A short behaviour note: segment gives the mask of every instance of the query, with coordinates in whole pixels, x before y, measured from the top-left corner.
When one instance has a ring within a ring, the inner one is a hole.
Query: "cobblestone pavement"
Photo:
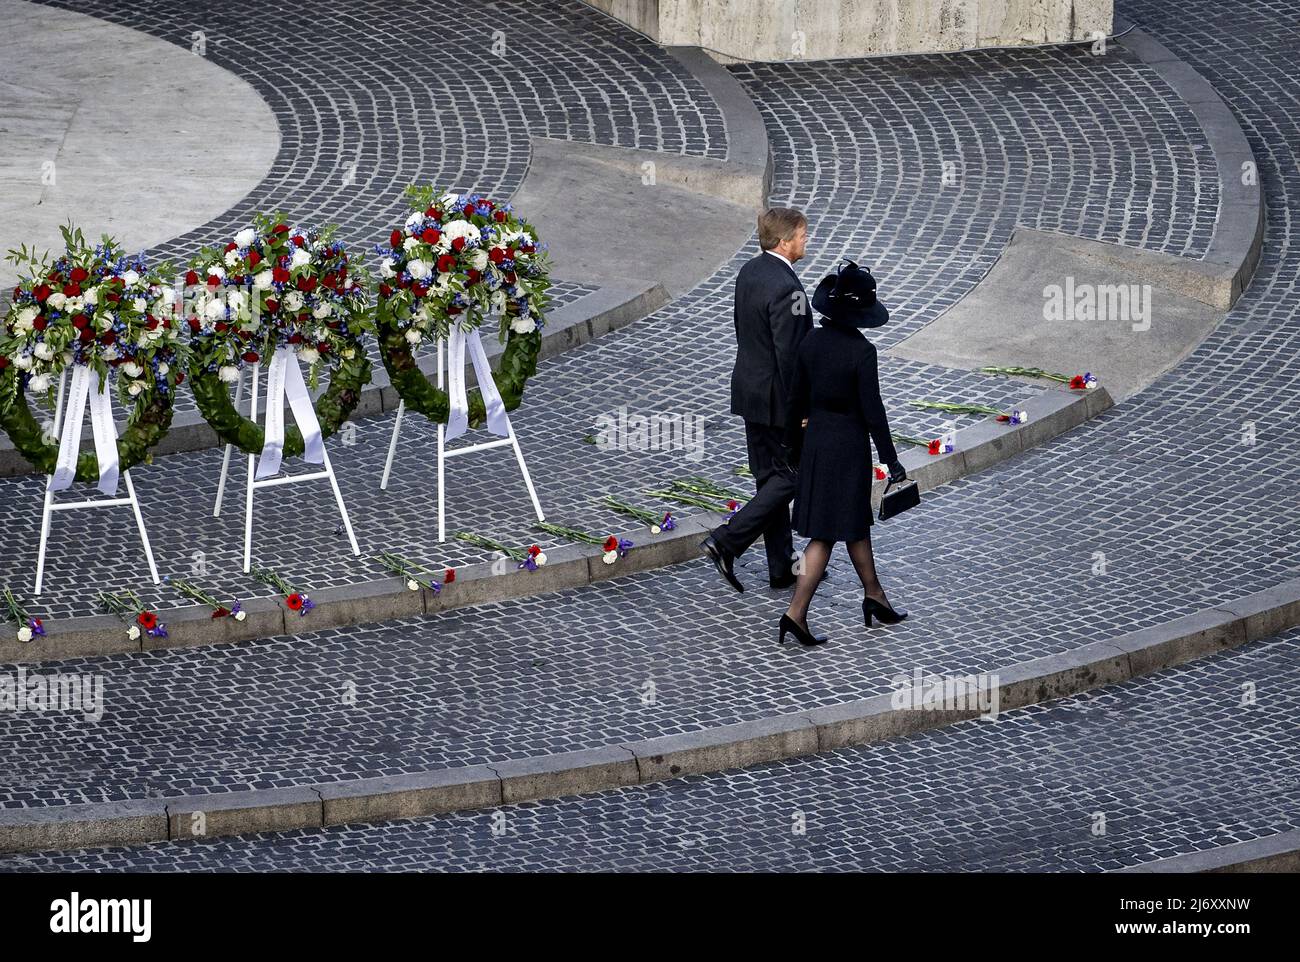
[[[443,817],[182,843],[0,857],[0,871],[609,871],[1092,871],[1112,869],[1300,829],[1300,745],[1293,736],[1300,703],[1300,635],[1300,628],[1286,635],[1091,693],[869,746],[704,776]]]
[[[764,111],[777,158],[775,194],[805,205],[813,220],[812,254],[802,271],[810,286],[844,254],[864,254],[886,286],[894,319],[879,340],[884,347],[930,320],[972,287],[1000,254],[1015,224],[1078,230],[1084,235],[1192,255],[1204,252],[1217,208],[1215,172],[1205,139],[1188,112],[1154,74],[1114,47],[1105,58],[1066,50],[901,58],[893,72],[876,63],[794,66],[736,70]],[[625,523],[591,503],[607,491],[660,508],[642,492],[671,478],[700,473],[745,487],[730,471],[745,459],[740,424],[727,411],[731,360],[730,297],[735,270],[758,249],[752,243],[694,292],[633,327],[541,365],[515,421],[551,519],[604,533]],[[390,492],[377,492],[392,416],[358,420],[355,448],[332,447],[347,502],[366,552],[389,548],[436,567],[483,558],[483,552],[433,543],[434,432],[430,425],[409,419]],[[223,520],[209,518],[221,456],[211,451],[167,457],[135,473],[162,571],[202,579],[219,593],[245,597],[268,592],[241,575],[240,465]],[[333,504],[322,490],[280,489],[258,494],[256,558],[304,587],[317,589],[381,575],[381,568],[350,559]],[[138,543],[121,516],[57,518],[43,608],[51,617],[91,612],[94,603],[83,585],[131,582],[148,603],[174,604],[178,598],[141,580]],[[449,526],[524,544],[536,539],[524,490],[509,458],[488,454],[453,463]],[[905,405],[911,399],[961,400],[1004,407],[1039,388],[891,358],[881,372],[896,432],[933,437],[943,420]],[[631,413],[678,413],[705,421],[704,456],[697,461],[681,450],[602,453],[583,441],[601,416],[626,406]],[[591,82],[599,91],[647,71],[663,85],[678,76],[674,61],[601,19],[597,33],[611,61]],[[0,479],[0,521],[17,534],[9,554],[17,573],[34,570],[41,478]],[[509,33],[538,51],[580,43],[521,6],[506,5],[517,16]],[[347,63],[363,81],[381,68],[387,48],[363,47]],[[189,37],[190,23],[140,14],[144,26],[172,39]],[[237,47],[220,62],[256,83],[257,55]],[[351,216],[345,194],[311,195],[328,220]],[[942,190],[917,190],[940,176],[949,153],[962,162],[958,184]],[[1098,186],[1094,170],[1122,162],[1133,180]],[[817,114],[820,88],[843,90],[843,100]],[[568,118],[567,95],[540,102]],[[579,4],[565,5],[566,17],[590,18]],[[689,126],[690,120],[665,113],[664,124]],[[273,201],[283,184],[267,182],[265,197]],[[296,150],[308,151],[314,135],[299,138]],[[959,92],[961,77],[969,77],[972,96]],[[277,540],[275,530],[293,530],[293,540]],[[644,94],[651,104],[675,95]],[[571,133],[556,119],[552,134]],[[1079,109],[1084,94],[1097,109]],[[702,151],[726,138],[710,136]],[[511,109],[526,114],[531,99]]]
[[[1295,41],[1294,19],[1272,10],[1239,18],[1253,54],[1191,34],[1180,15],[1151,25],[1161,41],[1181,41],[1242,116],[1260,163],[1269,205],[1269,233],[1257,281],[1223,326],[1174,372],[1128,403],[1060,440],[943,490],[879,537],[879,556],[891,596],[915,612],[905,625],[864,635],[853,625],[857,593],[841,560],[813,615],[836,642],[814,653],[779,651],[769,638],[782,601],[765,591],[726,594],[702,565],[688,565],[575,591],[347,632],[332,631],[244,646],[66,663],[59,668],[105,673],[110,714],[96,727],[50,716],[14,718],[5,747],[6,806],[288,784],[558,751],[832,703],[884,690],[897,670],[979,671],[1153,623],[1295,576],[1294,451],[1283,443],[1300,365],[1285,349],[1297,321],[1288,214],[1300,191],[1292,158],[1297,138],[1286,52]],[[843,251],[864,252],[898,307],[886,343],[926,320],[979,279],[970,260],[996,257],[1016,221],[1193,254],[1204,250],[1209,157],[1178,167],[1175,145],[1203,142],[1183,108],[1173,108],[1152,74],[1115,50],[1103,59],[1068,52],[971,55],[993,75],[1015,76],[1010,64],[1043,57],[1042,84],[1027,67],[1020,95],[962,99],[1004,125],[957,128],[966,168],[949,209],[865,221],[859,212],[930,198],[917,184],[863,173],[933,170],[938,159],[903,126],[880,124],[852,150],[798,118],[852,130],[885,104],[935,101],[927,119],[967,116],[948,108],[962,85],[943,73],[953,63],[987,83],[966,57],[904,58],[893,88],[880,92],[888,62],[836,65],[856,81],[840,101],[810,85],[826,65],[767,67],[804,91],[794,102],[745,76],[777,143],[777,197],[797,195],[813,215],[812,281]],[[701,288],[635,327],[543,365],[517,422],[528,452],[562,472],[538,479],[557,520],[597,525],[584,506],[590,494],[634,491],[653,476],[725,472],[742,458],[738,431],[723,410],[730,350],[725,298],[742,255]],[[640,411],[698,410],[713,423],[702,464],[669,453],[613,456],[581,444],[596,415],[625,403]],[[885,392],[900,431],[925,426],[902,402],[931,392],[1002,403],[1023,386],[896,362],[885,369]],[[511,472],[495,466],[474,475],[481,506],[453,523],[509,539],[527,510]],[[1094,151],[1119,137],[1115,158],[1138,156],[1147,142],[1156,196],[1169,195],[1167,214],[1153,218],[1121,181],[1112,207],[1089,194],[1111,178]],[[1162,115],[1116,126],[1098,112],[1089,130],[1061,143],[1057,112],[1076,114],[1126,77],[1141,86],[1119,100]],[[979,146],[968,129],[1026,137],[1025,164],[1034,174],[999,191],[1000,158],[980,177],[969,176]],[[197,473],[157,501],[184,518],[181,498],[212,489],[216,454],[179,457]],[[427,501],[427,441],[397,463],[402,498]],[[308,513],[295,535],[294,555],[329,558],[327,528]],[[262,558],[313,585],[328,575],[281,551]],[[122,528],[86,525],[85,541],[121,546]],[[358,708],[343,714],[337,689],[350,679],[361,687]],[[1053,108],[1050,97],[1072,64],[1069,107]],[[421,514],[390,504],[418,543]],[[81,567],[52,574],[52,585],[87,576]],[[72,611],[81,601],[62,589],[50,599]],[[660,700],[646,708],[638,695],[653,680]],[[209,560],[234,557],[237,544],[214,547]],[[907,77],[927,65],[947,82]],[[1258,443],[1243,444],[1244,421],[1254,421]],[[34,513],[39,484],[18,499]]]

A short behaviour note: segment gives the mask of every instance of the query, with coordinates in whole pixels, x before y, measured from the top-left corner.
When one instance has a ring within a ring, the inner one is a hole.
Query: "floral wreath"
[[[60,448],[34,416],[23,391],[36,396],[53,411],[52,387],[64,371],[75,365],[86,365],[99,375],[99,385],[115,379],[120,402],[130,411],[127,424],[117,443],[120,468],[124,471],[145,460],[170,427],[175,387],[184,379],[183,345],[168,263],[149,269],[141,255],[126,256],[114,239],[105,234],[92,248],[79,228],[63,226],[64,253],[51,262],[25,246],[8,252],[6,260],[19,268],[20,280],[0,328],[0,423],[16,448],[39,472],[53,473]],[[79,455],[75,478],[80,481],[94,481],[99,475],[97,456],[92,450]]]
[[[510,204],[500,205],[479,194],[436,193],[432,186],[411,186],[404,192],[413,210],[401,229],[393,230],[386,244],[375,245],[381,260],[376,326],[383,360],[393,386],[406,405],[436,422],[446,423],[449,412],[448,392],[434,385],[416,363],[416,350],[427,340],[447,337],[453,323],[463,332],[478,329],[489,314],[500,315],[499,339],[506,344],[493,377],[507,410],[518,408],[527,379],[535,372],[550,284],[548,256],[533,226],[518,216]],[[485,420],[485,408],[479,389],[468,392],[470,424],[476,426]]]
[[[369,276],[333,236],[337,227],[290,227],[278,211],[268,215],[254,214],[253,225],[240,230],[224,248],[205,247],[191,262],[186,278],[184,317],[190,331],[191,385],[200,411],[222,440],[254,455],[262,450],[265,430],[236,409],[227,386],[239,377],[241,367],[265,361],[281,346],[292,346],[299,360],[309,365],[308,385],[315,390],[322,368],[329,371],[329,388],[313,404],[324,438],[334,434],[357,406],[363,386],[370,381],[371,366],[360,337],[374,328],[369,315]],[[302,455],[305,443],[298,426],[285,424],[284,456]]]

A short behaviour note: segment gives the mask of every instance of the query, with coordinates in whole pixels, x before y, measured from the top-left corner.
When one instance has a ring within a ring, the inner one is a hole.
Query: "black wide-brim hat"
[[[835,273],[824,277],[815,290],[812,300],[813,308],[833,323],[860,328],[876,328],[888,322],[889,312],[878,300],[876,294],[876,282],[868,269],[860,267],[851,261],[847,261]]]

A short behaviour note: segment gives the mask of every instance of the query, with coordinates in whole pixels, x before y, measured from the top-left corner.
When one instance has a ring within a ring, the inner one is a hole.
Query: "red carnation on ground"
[[[929,442],[928,449],[928,453],[932,455],[937,455],[941,453],[941,439],[933,439]]]
[[[142,611],[137,617],[137,623],[147,631],[152,631],[158,626],[157,617],[153,612],[147,611]]]
[[[454,568],[446,568],[444,571],[444,583],[451,583],[455,581],[456,573]]]
[[[287,606],[292,610],[297,611],[301,610],[303,606],[303,598],[299,593],[295,592],[287,596],[286,601]]]
[[[610,551],[616,551],[619,546],[619,541],[616,536],[610,535],[605,541],[603,545],[603,550],[607,552]]]

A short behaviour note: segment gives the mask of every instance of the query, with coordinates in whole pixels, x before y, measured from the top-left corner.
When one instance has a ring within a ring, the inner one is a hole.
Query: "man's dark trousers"
[[[724,525],[714,530],[713,536],[727,551],[738,556],[762,535],[767,558],[769,578],[776,579],[785,576],[792,567],[793,545],[790,516],[790,505],[796,490],[796,473],[788,463],[789,452],[784,444],[785,430],[775,426],[746,421],[745,426],[749,466],[755,478],[757,493]]]

